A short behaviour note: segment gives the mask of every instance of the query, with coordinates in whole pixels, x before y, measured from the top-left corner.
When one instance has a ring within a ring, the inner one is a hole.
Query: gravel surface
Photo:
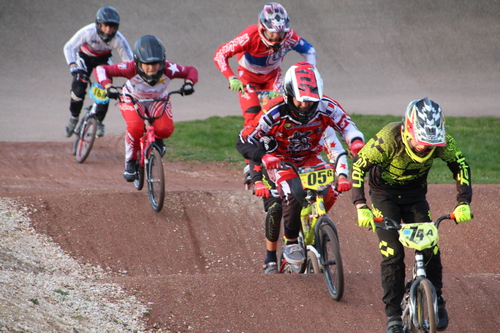
[[[47,237],[36,233],[32,227],[28,211],[25,207],[18,207],[13,199],[1,198],[0,203],[0,287],[0,332],[144,332],[144,324],[139,319],[149,310],[133,296],[125,294],[120,285],[105,282],[107,274],[101,268],[89,265],[82,265],[65,253]]]

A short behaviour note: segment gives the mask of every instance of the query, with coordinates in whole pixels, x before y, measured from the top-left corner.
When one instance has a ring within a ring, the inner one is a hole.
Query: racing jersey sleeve
[[[134,77],[137,73],[135,66],[134,61],[128,61],[130,62],[125,62],[109,65],[103,65],[97,66],[94,72],[94,75],[98,83],[102,85],[103,87],[112,82],[112,77],[124,77],[128,79]]]
[[[331,127],[328,127],[324,133],[320,143],[324,146],[324,150],[329,159],[330,163],[336,164],[336,174],[337,178],[341,173],[348,178],[349,172],[347,160],[347,154],[336,134],[335,130]]]
[[[292,47],[292,51],[293,50],[297,52],[303,57],[305,61],[315,66],[316,66],[316,52],[312,44],[311,44],[301,37],[292,29],[291,31],[292,37],[291,39],[297,41]]]
[[[122,62],[126,62],[134,60],[133,59],[133,53],[131,48],[129,44],[123,35],[118,31],[115,36],[111,41],[112,47],[117,50],[118,53]]]
[[[354,140],[359,139],[364,142],[364,134],[360,131],[347,113],[338,102],[332,99],[327,96],[323,96],[322,100],[318,106],[318,111],[325,113],[333,120],[333,129],[341,134],[343,141],[349,146]]]
[[[472,197],[472,192],[471,173],[470,168],[462,153],[458,148],[456,142],[452,136],[447,134],[446,139],[447,142],[446,147],[438,147],[437,152],[438,156],[445,162],[452,173],[455,180],[458,194],[456,198],[458,203],[463,202],[470,204]]]
[[[198,81],[198,72],[196,68],[192,66],[185,66],[175,63],[166,61],[165,73],[168,77],[172,79],[177,78],[182,78],[186,80],[191,80],[195,85]]]
[[[84,27],[79,30],[68,40],[63,49],[67,64],[69,65],[76,62],[76,55],[80,48],[82,46],[88,43],[92,35],[92,27],[95,31],[95,22]]]
[[[239,53],[243,53],[247,48],[250,42],[250,38],[249,27],[248,27],[233,39],[217,48],[214,55],[214,61],[215,65],[223,75],[227,78],[235,75],[231,68],[229,64],[229,59]]]

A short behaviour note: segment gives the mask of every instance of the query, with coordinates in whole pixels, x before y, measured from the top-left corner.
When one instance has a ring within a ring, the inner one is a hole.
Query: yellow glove
[[[462,202],[457,205],[454,210],[453,213],[455,217],[455,220],[457,223],[462,222],[466,222],[471,220],[471,213],[469,204]]]
[[[242,83],[239,79],[235,78],[231,78],[233,79],[229,79],[229,88],[234,91],[239,91],[243,94],[245,93],[244,88]]]
[[[358,225],[361,227],[372,227],[372,231],[376,233],[376,228],[373,214],[366,204],[365,205],[358,208],[357,207]]]

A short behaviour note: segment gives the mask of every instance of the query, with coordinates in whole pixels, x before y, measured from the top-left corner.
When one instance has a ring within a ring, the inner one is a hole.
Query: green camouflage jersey
[[[421,163],[416,162],[406,153],[401,134],[401,122],[388,124],[369,140],[353,162],[352,177],[352,199],[354,204],[366,203],[364,191],[364,184],[366,173],[370,172],[369,182],[370,190],[374,193],[379,193],[397,196],[418,196],[425,195],[427,191],[427,176],[435,158],[439,158],[446,162],[456,181],[458,193],[457,201],[470,203],[472,194],[470,169],[452,136],[446,134],[446,147],[436,147],[429,159]]]

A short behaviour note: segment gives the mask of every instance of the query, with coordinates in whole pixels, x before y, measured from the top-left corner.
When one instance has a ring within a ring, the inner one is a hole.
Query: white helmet
[[[315,66],[306,62],[300,62],[290,67],[286,73],[284,79],[284,97],[289,107],[294,118],[303,123],[307,123],[314,115],[317,107],[323,95],[323,82],[321,76]],[[293,102],[293,98],[301,102],[314,102],[313,106],[307,111],[302,111],[297,108]]]
[[[422,99],[410,102],[403,118],[401,132],[404,145],[407,152],[414,161],[422,163],[428,159],[436,146],[446,146],[445,127],[445,120],[443,112],[438,104],[426,97]],[[409,143],[410,140],[414,140],[415,144],[420,145],[428,146],[429,148],[424,155],[416,153]]]
[[[272,47],[275,51],[279,50],[281,41],[283,40],[290,29],[290,24],[288,16],[286,11],[284,7],[278,3],[274,2],[270,2],[265,4],[262,10],[259,15],[259,24],[258,31],[262,41],[269,47]],[[266,31],[273,33],[280,32],[284,33],[282,39],[278,42],[269,40],[266,34]]]

